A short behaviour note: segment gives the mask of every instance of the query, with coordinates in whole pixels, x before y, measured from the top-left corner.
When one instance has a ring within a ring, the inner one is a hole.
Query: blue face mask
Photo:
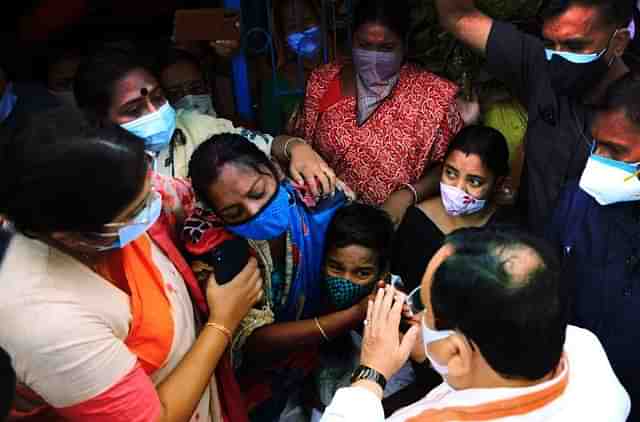
[[[0,122],[3,122],[9,115],[13,110],[17,101],[17,97],[14,93],[12,84],[7,84],[5,91],[0,101]]]
[[[327,277],[325,280],[326,285],[331,302],[335,305],[338,310],[346,309],[354,305],[368,295],[373,289],[376,283],[372,283],[365,285],[356,284],[350,280],[338,277]]]
[[[118,229],[118,238],[110,245],[97,248],[98,251],[106,251],[116,249],[120,249],[124,247],[140,237],[156,222],[160,215],[162,207],[162,201],[159,193],[152,193],[153,196],[149,203],[136,215],[132,221]],[[98,235],[104,236],[102,233]]]
[[[314,26],[302,32],[296,32],[292,33],[287,36],[287,43],[292,51],[293,51],[300,56],[309,59],[313,59],[318,53],[321,47],[321,31],[318,26]]]
[[[176,114],[174,110],[167,101],[161,108],[154,112],[143,116],[131,122],[121,125],[124,129],[137,136],[144,139],[145,143],[145,149],[157,153],[163,150],[168,146],[170,142],[176,127]]]
[[[278,189],[270,201],[254,216],[248,221],[244,223],[236,225],[225,225],[226,229],[235,234],[246,239],[261,240],[271,240],[281,235],[288,229],[289,225],[290,207],[294,206],[294,202],[290,197],[289,192],[283,187],[278,184]]]

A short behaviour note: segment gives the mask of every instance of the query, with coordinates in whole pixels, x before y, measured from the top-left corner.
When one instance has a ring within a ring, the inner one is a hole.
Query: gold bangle
[[[306,141],[301,138],[295,137],[290,137],[286,142],[284,146],[284,153],[285,157],[287,160],[291,160],[291,156],[288,150],[289,148],[290,143],[296,141],[306,144]]]
[[[226,327],[222,325],[218,324],[214,322],[208,322],[207,321],[206,326],[210,326],[223,334],[227,339],[230,344],[232,341],[232,334],[230,330]]]
[[[329,342],[330,340],[321,325],[318,318],[314,318],[315,323],[325,341]]]
[[[401,186],[405,188],[406,188],[412,192],[414,198],[414,202],[413,205],[416,205],[419,201],[418,194],[416,189],[412,184],[408,183],[405,183]]]

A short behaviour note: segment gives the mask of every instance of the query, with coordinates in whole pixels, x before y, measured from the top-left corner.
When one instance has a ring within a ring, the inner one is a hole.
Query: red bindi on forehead
[[[385,27],[379,24],[366,24],[361,28],[362,39],[367,42],[373,44],[382,43],[389,40],[389,35]]]
[[[597,29],[596,25],[598,18],[598,12],[595,7],[591,7],[576,5],[568,8],[565,12],[558,16],[546,20],[543,27],[543,33],[546,39],[557,41],[584,37]]]

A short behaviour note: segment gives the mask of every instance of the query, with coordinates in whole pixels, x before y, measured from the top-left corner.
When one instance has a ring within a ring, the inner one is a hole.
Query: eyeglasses
[[[406,298],[405,302],[411,311],[412,315],[417,315],[424,311],[425,307],[422,301],[421,296],[421,287],[419,286],[412,290]]]
[[[208,89],[206,83],[203,81],[197,80],[190,81],[171,87],[167,87],[166,92],[169,99],[174,102],[188,95],[203,95],[208,94]]]

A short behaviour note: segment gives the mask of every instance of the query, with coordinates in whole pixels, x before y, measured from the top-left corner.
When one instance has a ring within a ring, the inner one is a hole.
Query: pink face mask
[[[481,200],[477,199],[465,192],[455,187],[442,183],[440,183],[441,196],[443,204],[447,213],[452,216],[457,216],[473,214],[482,210],[486,205],[487,200]]]

